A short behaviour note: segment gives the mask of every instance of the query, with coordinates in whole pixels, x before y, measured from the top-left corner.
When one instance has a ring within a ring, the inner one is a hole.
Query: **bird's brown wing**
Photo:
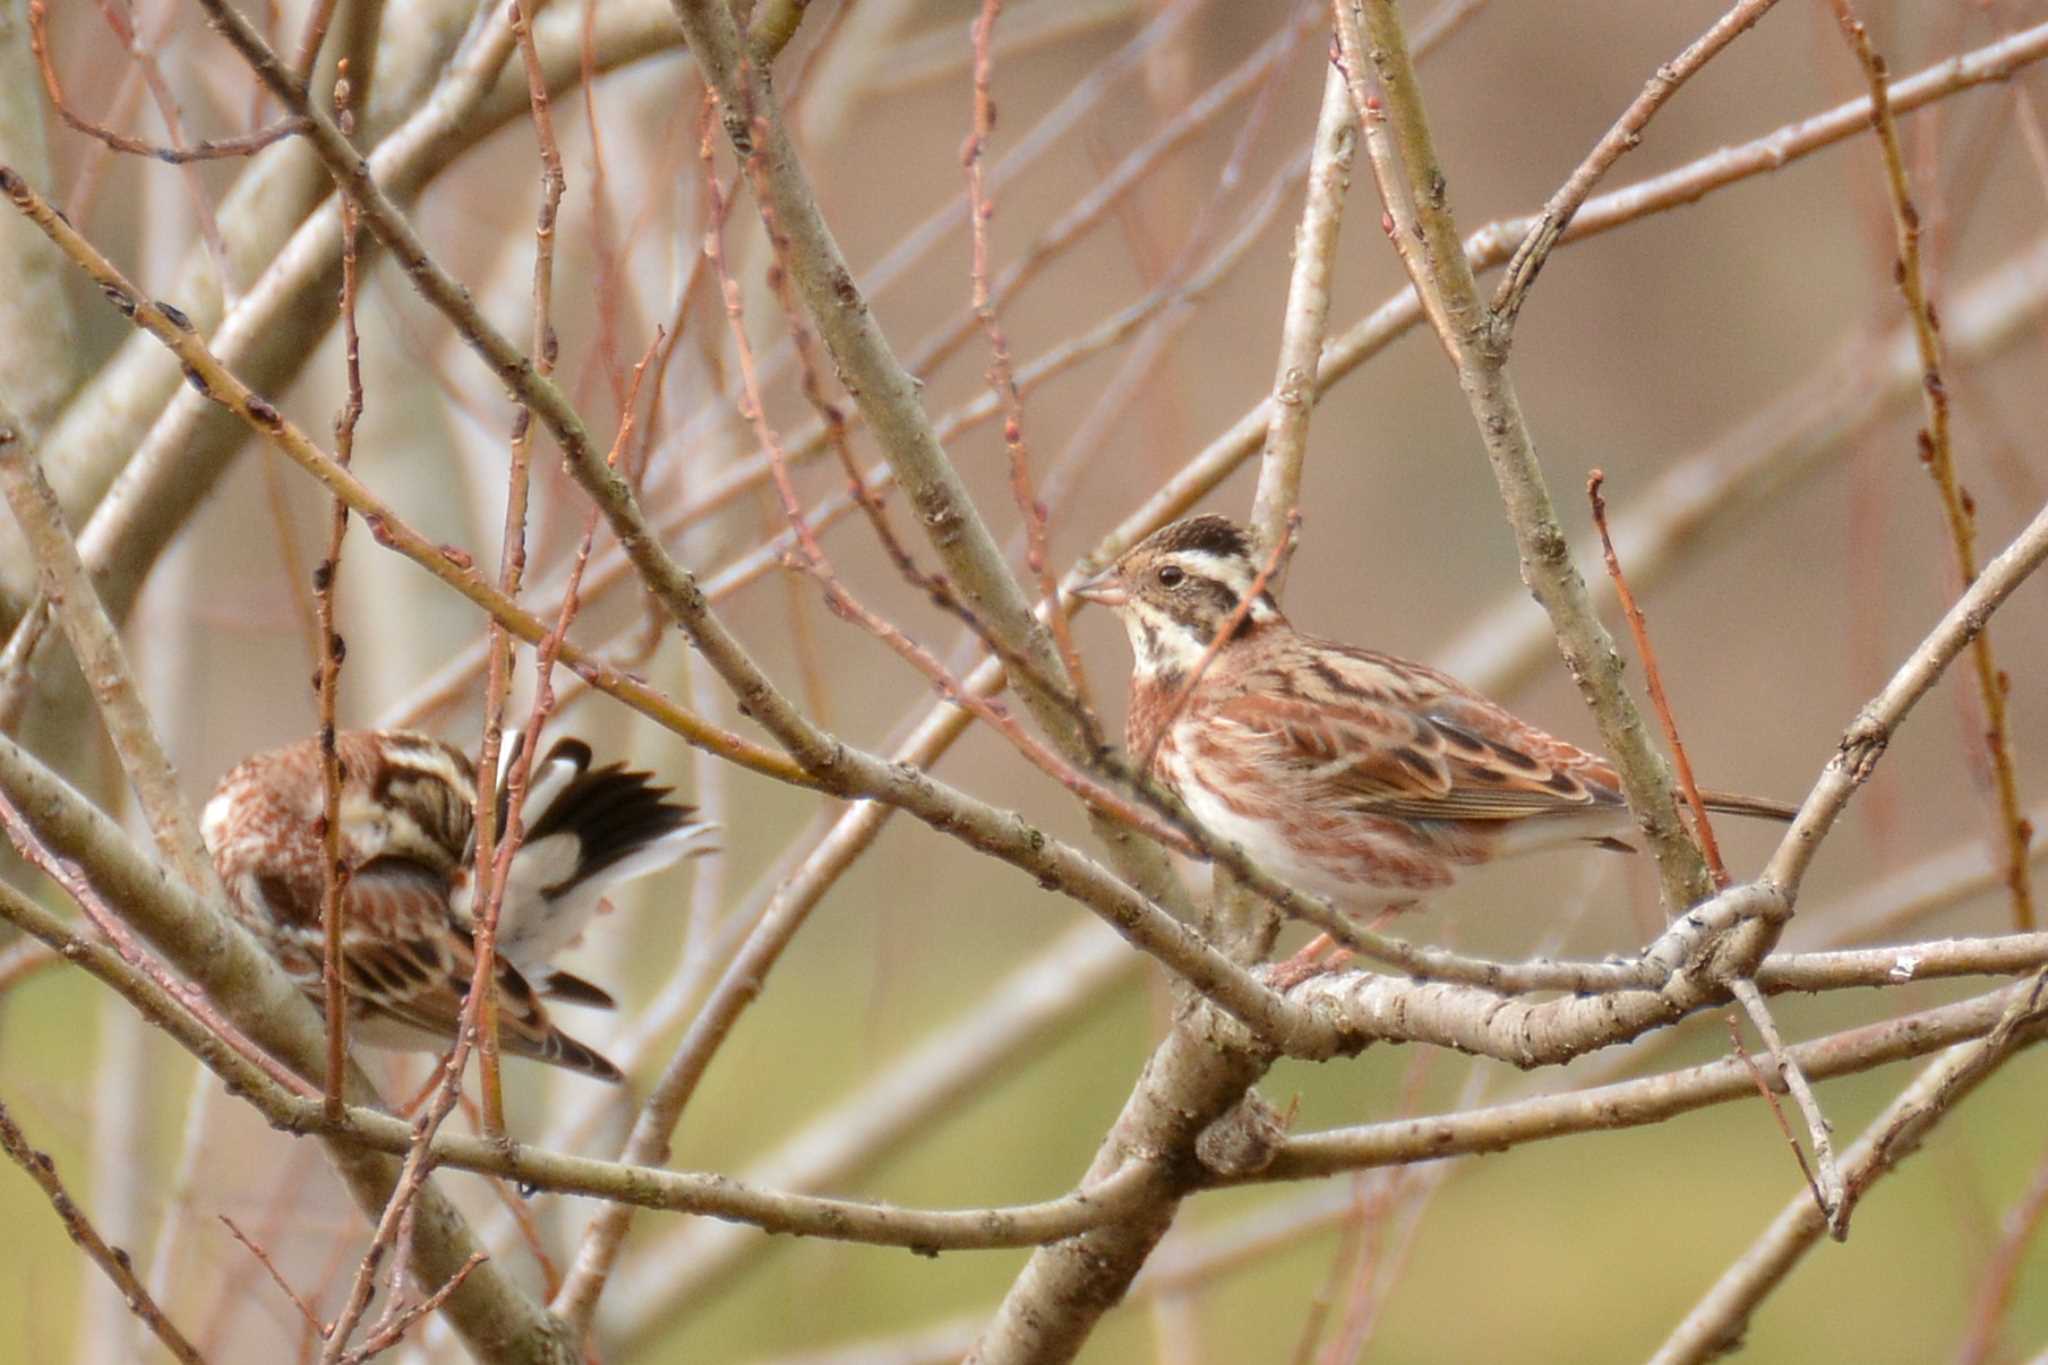
[[[1215,722],[1238,730],[1273,775],[1284,778],[1305,803],[1342,805],[1364,812],[1406,819],[1508,821],[1611,805],[1620,799],[1604,762],[1530,726],[1453,680],[1421,666],[1328,642],[1316,642],[1313,657],[1287,670],[1287,686],[1264,686],[1238,694],[1216,708]]]
[[[449,910],[447,878],[437,870],[404,858],[376,858],[355,872],[344,891],[342,964],[349,988],[368,1014],[379,1014],[453,1043],[475,968],[475,954],[468,926],[456,920]],[[621,1075],[608,1060],[555,1028],[530,981],[502,957],[495,963],[500,1047],[507,1052],[546,1061],[616,1082]]]

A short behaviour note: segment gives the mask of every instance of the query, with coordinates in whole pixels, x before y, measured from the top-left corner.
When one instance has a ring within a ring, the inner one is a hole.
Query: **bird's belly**
[[[1314,812],[1268,815],[1245,802],[1228,802],[1203,786],[1185,782],[1176,785],[1185,804],[1207,830],[1224,841],[1236,843],[1255,864],[1297,889],[1314,894],[1353,914],[1368,914],[1391,905],[1409,902],[1450,885],[1457,865],[1485,857],[1481,850],[1439,846],[1442,842],[1409,822],[1362,817],[1352,811],[1324,816]]]

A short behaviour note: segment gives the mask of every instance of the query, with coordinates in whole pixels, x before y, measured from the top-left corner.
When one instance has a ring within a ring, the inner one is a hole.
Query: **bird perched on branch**
[[[379,1047],[441,1049],[453,1044],[476,961],[472,942],[475,770],[467,755],[437,740],[395,730],[339,734],[341,860],[348,872],[341,900],[341,970],[354,1039]],[[551,966],[552,958],[576,939],[610,889],[715,847],[717,830],[644,774],[616,764],[595,768],[587,744],[562,738],[533,766],[522,806],[526,837],[509,865],[496,934],[499,1035],[502,1049],[617,1083],[623,1076],[608,1059],[555,1027],[543,999],[602,1008],[615,1004],[605,990]],[[318,741],[309,740],[248,758],[224,777],[204,810],[203,836],[239,919],[316,1001],[322,997],[323,785]],[[507,769],[519,736],[507,732]],[[506,797],[498,796],[501,834]]]
[[[1506,856],[1581,840],[1610,845],[1633,825],[1616,773],[1605,760],[1533,727],[1450,676],[1414,662],[1298,632],[1262,587],[1248,534],[1226,518],[1203,514],[1161,528],[1074,592],[1116,611],[1135,654],[1126,729],[1129,751],[1214,834],[1239,845],[1254,862],[1289,883],[1360,915],[1400,907],[1451,884],[1458,870]],[[1709,809],[1787,820],[1793,809],[1751,797],[1703,793]]]

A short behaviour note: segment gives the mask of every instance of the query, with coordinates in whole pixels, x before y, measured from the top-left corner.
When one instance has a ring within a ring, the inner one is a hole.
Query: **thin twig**
[[[1326,73],[1322,105],[1311,148],[1307,188],[1296,236],[1264,448],[1250,519],[1255,545],[1263,551],[1293,544],[1318,368],[1326,334],[1337,243],[1357,140],[1356,118],[1342,72],[1334,62]],[[1286,561],[1283,557],[1274,578],[1283,581]]]
[[[369,1334],[361,1348],[344,1356],[345,1365],[358,1365],[395,1346],[414,1323],[437,1310],[456,1292],[471,1272],[488,1259],[486,1253],[479,1251],[473,1254],[449,1279],[420,1301],[400,1309],[394,1304],[388,1321]]]
[[[339,1140],[322,1127],[320,1088],[301,1079],[324,1070],[324,1030],[302,990],[253,939],[135,848],[122,830],[14,742],[0,734],[0,817],[15,820],[27,852],[49,841],[42,861],[118,943],[127,943],[131,925],[198,987],[152,980],[146,956],[134,967],[77,939],[60,923],[0,882],[0,914],[116,984],[123,995],[226,1078],[235,1094],[266,1093],[285,1098],[324,1135],[327,1154],[358,1205],[374,1211],[383,1205],[398,1181],[399,1165],[382,1152]],[[560,1365],[558,1333],[537,1304],[515,1283],[486,1265],[449,1302],[446,1315],[466,1342],[490,1341],[510,1365]],[[412,1269],[425,1283],[440,1283],[476,1249],[465,1219],[436,1188],[427,1186]],[[375,1089],[353,1068],[349,1086],[352,1106],[375,1103]],[[392,1121],[397,1151],[406,1150],[411,1139],[405,1124]],[[97,888],[120,907],[125,923],[96,902]],[[245,1036],[262,1048],[243,1053],[226,1042]],[[17,819],[22,809],[34,812],[32,831]],[[352,1107],[352,1117],[375,1111]]]
[[[1711,888],[1705,865],[1677,810],[1669,769],[1648,737],[1622,677],[1622,660],[1593,609],[1584,579],[1572,561],[1502,348],[1489,342],[1488,314],[1450,208],[1445,173],[1438,160],[1394,0],[1335,0],[1341,33],[1351,31],[1353,5],[1362,5],[1367,44],[1361,58],[1345,47],[1347,67],[1369,59],[1385,106],[1386,121],[1365,117],[1367,147],[1411,275],[1457,373],[1513,526],[1523,580],[1551,617],[1561,653],[1597,723],[1605,749],[1659,867],[1666,904],[1674,913],[1705,898]]]
[[[30,1145],[4,1105],[0,1103],[0,1146],[45,1194],[70,1237],[108,1277],[137,1318],[145,1324],[170,1354],[185,1365],[205,1365],[198,1351],[169,1320],[134,1273],[128,1253],[105,1242],[59,1180],[53,1160]]]
[[[1644,128],[1681,85],[1768,12],[1777,0],[1741,0],[1672,60],[1659,67],[1637,97],[1545,205],[1509,263],[1488,307],[1498,344],[1505,344],[1529,290],[1547,257],[1595,185],[1625,153],[1642,144]]]
[[[217,1218],[262,1267],[274,1283],[317,1335],[324,1338],[330,1333],[330,1327],[292,1286],[259,1243],[249,1236],[226,1214],[216,1214]]]
[[[293,65],[301,82],[310,82],[315,64],[338,5],[338,0],[314,0],[307,13],[300,36],[299,49]],[[341,70],[346,70],[347,56],[343,54],[339,64]],[[348,102],[337,99],[337,105]]]
[[[37,562],[44,593],[81,667],[108,733],[164,859],[192,890],[205,895],[218,887],[217,876],[140,691],[119,633],[100,600],[23,421],[0,398],[0,488]]]
[[[1574,242],[1697,200],[1716,189],[1782,168],[1868,127],[1870,100],[1855,100],[1589,202],[1573,219],[1560,240]],[[1305,158],[1291,172],[1276,175],[1245,224],[1212,263],[1184,285],[1169,284],[1018,370],[1018,387],[1025,395],[1152,321],[1205,296],[1256,240],[1256,230],[1279,205],[1278,192],[1306,170]],[[1094,552],[1099,563],[1180,512],[1260,449],[1272,419],[1269,399],[1243,415],[1185,464],[1163,489]],[[2042,24],[1901,79],[1890,87],[1893,108],[1910,111],[1987,82],[2001,81],[2048,54],[2048,24]],[[1419,319],[1413,292],[1405,289],[1328,343],[1318,369],[1317,398],[1380,352]],[[659,536],[669,540],[771,478],[766,453],[755,453],[657,522]],[[415,723],[428,707],[446,704],[446,693],[482,670],[481,646],[471,646],[393,712],[406,723]],[[793,532],[705,579],[705,592],[713,602],[774,570],[793,544]],[[1500,265],[1527,236],[1536,219],[1523,217],[1489,223],[1469,234],[1464,245],[1476,268]],[[999,412],[993,395],[985,393],[938,419],[940,439],[950,440]],[[787,457],[800,463],[826,449],[832,437],[822,423],[790,436]],[[808,517],[821,531],[861,508],[856,500],[840,496],[825,499]],[[616,551],[593,567],[590,591],[622,582],[629,561]],[[867,472],[865,483],[877,497],[893,486],[893,475],[885,464]],[[1866,389],[1860,382],[1831,382],[1820,386],[1830,394],[1856,395]],[[2013,301],[2016,285],[2000,281],[1986,297]],[[1474,632],[1489,637],[1509,633],[1490,619]],[[908,363],[922,372],[929,356],[919,348]],[[855,411],[840,415],[848,428],[865,420]],[[2010,318],[1991,329],[1994,335],[2011,336]],[[1685,492],[1692,486],[1681,479],[1669,492]],[[1774,432],[1780,424],[1764,419],[1761,428]],[[1451,668],[1463,677],[1478,670]],[[971,312],[962,325],[972,334]]]
[[[995,207],[985,180],[984,151],[995,126],[992,37],[1003,0],[985,0],[972,30],[973,66],[973,116],[961,158],[966,172],[971,244],[971,305],[988,340],[990,355],[987,380],[1003,411],[1003,439],[1009,460],[1011,492],[1027,536],[1026,562],[1035,579],[1041,602],[1057,602],[1057,588],[1047,549],[1047,510],[1036,494],[1024,434],[1024,415],[1005,333],[991,295],[988,231]],[[1087,679],[1064,612],[1051,611],[1046,617],[1067,676],[1067,686],[1047,689],[1050,695],[1070,695],[1078,703],[1083,745],[1089,752],[1102,747],[1101,726],[1088,702]]]
[[[1081,728],[1071,715],[1071,688],[1054,643],[1003,560],[957,469],[947,457],[917,395],[917,380],[903,368],[886,341],[826,224],[761,71],[747,56],[728,7],[710,0],[677,0],[674,7],[705,80],[719,92],[729,139],[750,167],[760,205],[771,212],[792,246],[782,257],[855,401],[862,408],[900,478],[918,505],[925,532],[964,598],[996,637],[1032,663],[1032,672],[1015,680],[1028,707],[1071,759],[1085,761],[1088,751]],[[1067,685],[1049,690],[1037,683],[1039,677]]]
[[[721,286],[743,385],[743,414],[753,423],[757,441],[775,457],[776,488],[802,551],[796,562],[819,583],[834,614],[869,631],[918,670],[948,699],[967,709],[1004,736],[1025,758],[1086,802],[1090,808],[1137,829],[1164,845],[1191,853],[1194,847],[1180,834],[1075,767],[1025,730],[1001,703],[976,693],[947,671],[940,662],[893,624],[863,606],[847,589],[803,515],[803,509],[781,452],[781,440],[767,420],[752,348],[746,335],[739,288],[725,262],[721,232],[707,233],[705,248]],[[778,252],[786,248],[773,211],[764,207],[764,220]],[[710,181],[711,193],[718,193],[714,178]]]
[[[1832,1130],[1805,1075],[1787,1051],[1763,997],[1754,982],[1744,977],[1730,983],[1731,994],[1749,1017],[1770,1054],[1781,1081],[1794,1098],[1805,1121],[1813,1149],[1815,1174],[1792,1136],[1776,1100],[1759,1075],[1759,1084],[1793,1151],[1818,1208],[1833,1228],[1837,1227],[1845,1199],[1842,1179],[1832,1147]],[[1755,1072],[1755,1064],[1740,1044],[1739,1032],[1731,1015],[1730,1028],[1739,1057]],[[1847,1232],[1843,1226],[1838,1238]]]
[[[1587,490],[1594,525],[1600,540],[1606,567],[1644,669],[1645,687],[1671,750],[1680,789],[1692,811],[1696,833],[1716,889],[1724,889],[1731,883],[1667,696],[1663,686],[1661,670],[1649,639],[1646,620],[1630,589],[1609,533],[1603,494],[1604,471],[1596,468],[1588,473]]]
[[[1279,210],[1284,191],[1307,171],[1305,160],[1274,175],[1229,241],[1205,265],[1182,280],[1171,281],[1135,304],[1120,308],[1095,327],[1021,367],[1015,383],[1024,396],[1161,319],[1178,320],[1192,316],[1191,309],[1251,254],[1263,228]],[[876,516],[897,480],[886,461],[863,473],[849,472],[849,491],[822,499],[806,518],[821,533],[857,511],[864,513],[899,571],[942,609],[952,613],[1011,667],[1027,667],[958,598],[943,575],[918,569],[895,532]],[[656,522],[656,534],[666,542],[773,477],[768,455],[760,453],[743,461]],[[705,599],[716,606],[779,567],[796,547],[794,531],[788,531],[703,580]],[[821,413],[817,428],[791,436],[784,457],[796,464],[821,447],[833,449],[845,469],[852,457],[846,436],[862,419],[857,410],[847,412],[806,389],[806,396]],[[400,722],[414,725],[429,708],[448,705],[455,690],[481,674],[484,657],[481,645],[474,645],[418,688],[415,696],[393,710]],[[950,440],[998,414],[1000,408],[992,393],[985,392],[934,422],[941,439]],[[589,578],[591,594],[629,580],[631,563],[621,550],[598,560]],[[1195,477],[1202,486],[1221,478],[1241,455],[1216,457],[1200,460]],[[791,333],[794,343],[808,348],[808,328]]]
[[[157,61],[156,52],[164,45],[163,36],[170,23],[169,11],[160,11],[158,34],[151,36],[138,35],[128,6],[112,0],[99,0],[98,8],[107,28],[135,65],[169,135],[173,150],[184,142],[182,110]],[[188,158],[169,161],[178,168],[178,179],[190,203],[200,238],[213,266],[219,291],[230,302],[238,291],[238,274],[223,237],[211,196],[207,191],[198,165]],[[53,89],[53,69],[44,61],[46,85]],[[32,43],[36,35],[32,24]]]
[[[1920,246],[1920,226],[1891,108],[1887,69],[1848,0],[1831,0],[1839,26],[1864,72],[1870,89],[1871,124],[1881,151],[1898,252],[1895,279],[1906,304],[1923,373],[1921,388],[1928,421],[1919,435],[1919,457],[1936,484],[1962,585],[1966,590],[1977,578],[1974,501],[1957,477],[1952,449],[1949,404],[1938,324],[1925,281]],[[2006,851],[2007,882],[2015,927],[2025,932],[2036,924],[2028,849],[2033,832],[2021,810],[2007,714],[2008,677],[1997,667],[1989,631],[1978,634],[1971,647],[1978,694],[1984,710],[1985,744],[1994,774]]]
[[[326,1091],[330,1117],[338,1117],[343,1107],[347,1059],[347,1002],[343,979],[343,899],[352,871],[342,852],[341,766],[337,748],[339,679],[346,648],[335,627],[335,599],[349,517],[348,503],[337,497],[333,501],[326,553],[313,578],[317,665],[318,745],[321,769],[323,882],[320,914],[323,933],[322,998],[328,1036]],[[345,401],[335,420],[335,463],[345,471],[351,466],[355,429],[364,407],[356,308],[359,288],[358,216],[352,199],[341,194],[342,276],[339,306],[343,336]],[[345,58],[336,77],[337,116],[345,121],[352,119]]]
[[[468,555],[426,539],[349,471],[343,470],[276,407],[248,387],[197,339],[179,326],[160,304],[149,301],[18,174],[0,165],[0,189],[95,280],[110,303],[174,352],[187,369],[188,379],[348,503],[383,547],[398,551],[489,614],[523,642],[537,643],[548,634],[549,626],[502,595],[476,571]],[[805,787],[817,782],[784,756],[708,724],[644,682],[621,673],[566,641],[561,659],[594,686],[684,737],[750,769]]]
[[[1764,879],[1794,894],[1824,836],[1856,789],[1868,778],[1900,722],[1970,641],[1978,637],[1991,615],[2048,556],[2048,505],[2042,507],[2027,526],[1991,561],[1857,716],[1765,868]]]
[[[496,931],[511,859],[520,843],[520,795],[540,740],[538,727],[529,727],[513,764],[521,766],[518,788],[506,783],[505,830],[498,829],[499,794],[503,721],[512,664],[511,641],[497,620],[487,623],[486,653],[488,664],[474,822],[474,964],[463,1017],[476,1032],[484,1133],[502,1141],[505,1131],[497,1004]],[[554,372],[557,344],[552,318],[555,225],[566,184],[547,93],[532,35],[533,0],[516,0],[507,14],[527,73],[531,114],[542,171],[542,187],[535,228],[530,344],[536,376],[546,381]],[[500,550],[498,590],[509,600],[517,600],[524,584],[533,416],[531,407],[522,403],[515,411],[511,433]],[[559,642],[573,613],[574,585],[564,599],[564,620],[551,637]],[[451,1080],[459,1092],[460,1065],[451,1066]],[[548,669],[539,674],[545,693]]]
[[[66,99],[49,48],[46,18],[47,0],[29,0],[28,15],[31,45],[47,95],[60,118],[76,131],[100,141],[114,151],[147,157],[174,165],[217,159],[247,157],[302,130],[303,121],[290,115],[256,131],[238,137],[180,145],[158,145],[138,140],[96,124],[77,113]],[[135,52],[132,32],[124,46]]]
[[[2016,1038],[2011,1027],[2039,1008],[2029,989],[2017,986],[2002,995],[2008,1003],[1987,1035],[1969,1046],[1953,1048],[1923,1068],[1845,1154],[1842,1167],[1852,1202],[1923,1144],[1925,1137],[1963,1101],[2009,1053]],[[1653,1358],[1654,1365],[1689,1365],[1717,1358],[1740,1339],[1755,1308],[1777,1287],[1827,1230],[1827,1222],[1803,1191],[1738,1258],[1667,1338]]]

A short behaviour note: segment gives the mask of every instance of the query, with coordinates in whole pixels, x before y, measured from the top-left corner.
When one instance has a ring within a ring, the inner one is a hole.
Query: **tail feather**
[[[573,874],[545,890],[555,896],[577,883],[594,879],[644,848],[685,827],[702,827],[693,806],[668,800],[672,789],[655,785],[650,773],[627,770],[622,763],[592,769],[590,750],[578,741],[566,740],[556,745],[546,761],[551,769],[565,759],[577,765],[576,774],[559,787],[545,807],[528,807],[527,839],[535,843],[562,832],[574,835],[579,850]],[[572,744],[576,752],[564,752]]]
[[[511,1049],[520,1054],[578,1072],[608,1083],[619,1084],[626,1078],[619,1068],[605,1056],[555,1027],[551,1027],[544,1037],[535,1042],[521,1041],[522,1045]]]
[[[602,1009],[616,1009],[617,1002],[607,991],[586,979],[561,970],[554,970],[535,977],[534,986],[541,996],[567,1004]]]
[[[1799,806],[1756,797],[1701,788],[1699,794],[1707,809],[1722,813],[1789,823],[1797,816]]]
[[[525,840],[513,862],[499,928],[501,952],[537,973],[578,936],[607,893],[623,883],[716,848],[717,826],[698,819],[695,807],[670,799],[672,789],[656,785],[652,774],[615,764],[595,768],[589,746],[568,738],[557,741],[535,765],[524,806]],[[600,1004],[568,985],[565,997]],[[507,749],[517,742],[508,734]]]

